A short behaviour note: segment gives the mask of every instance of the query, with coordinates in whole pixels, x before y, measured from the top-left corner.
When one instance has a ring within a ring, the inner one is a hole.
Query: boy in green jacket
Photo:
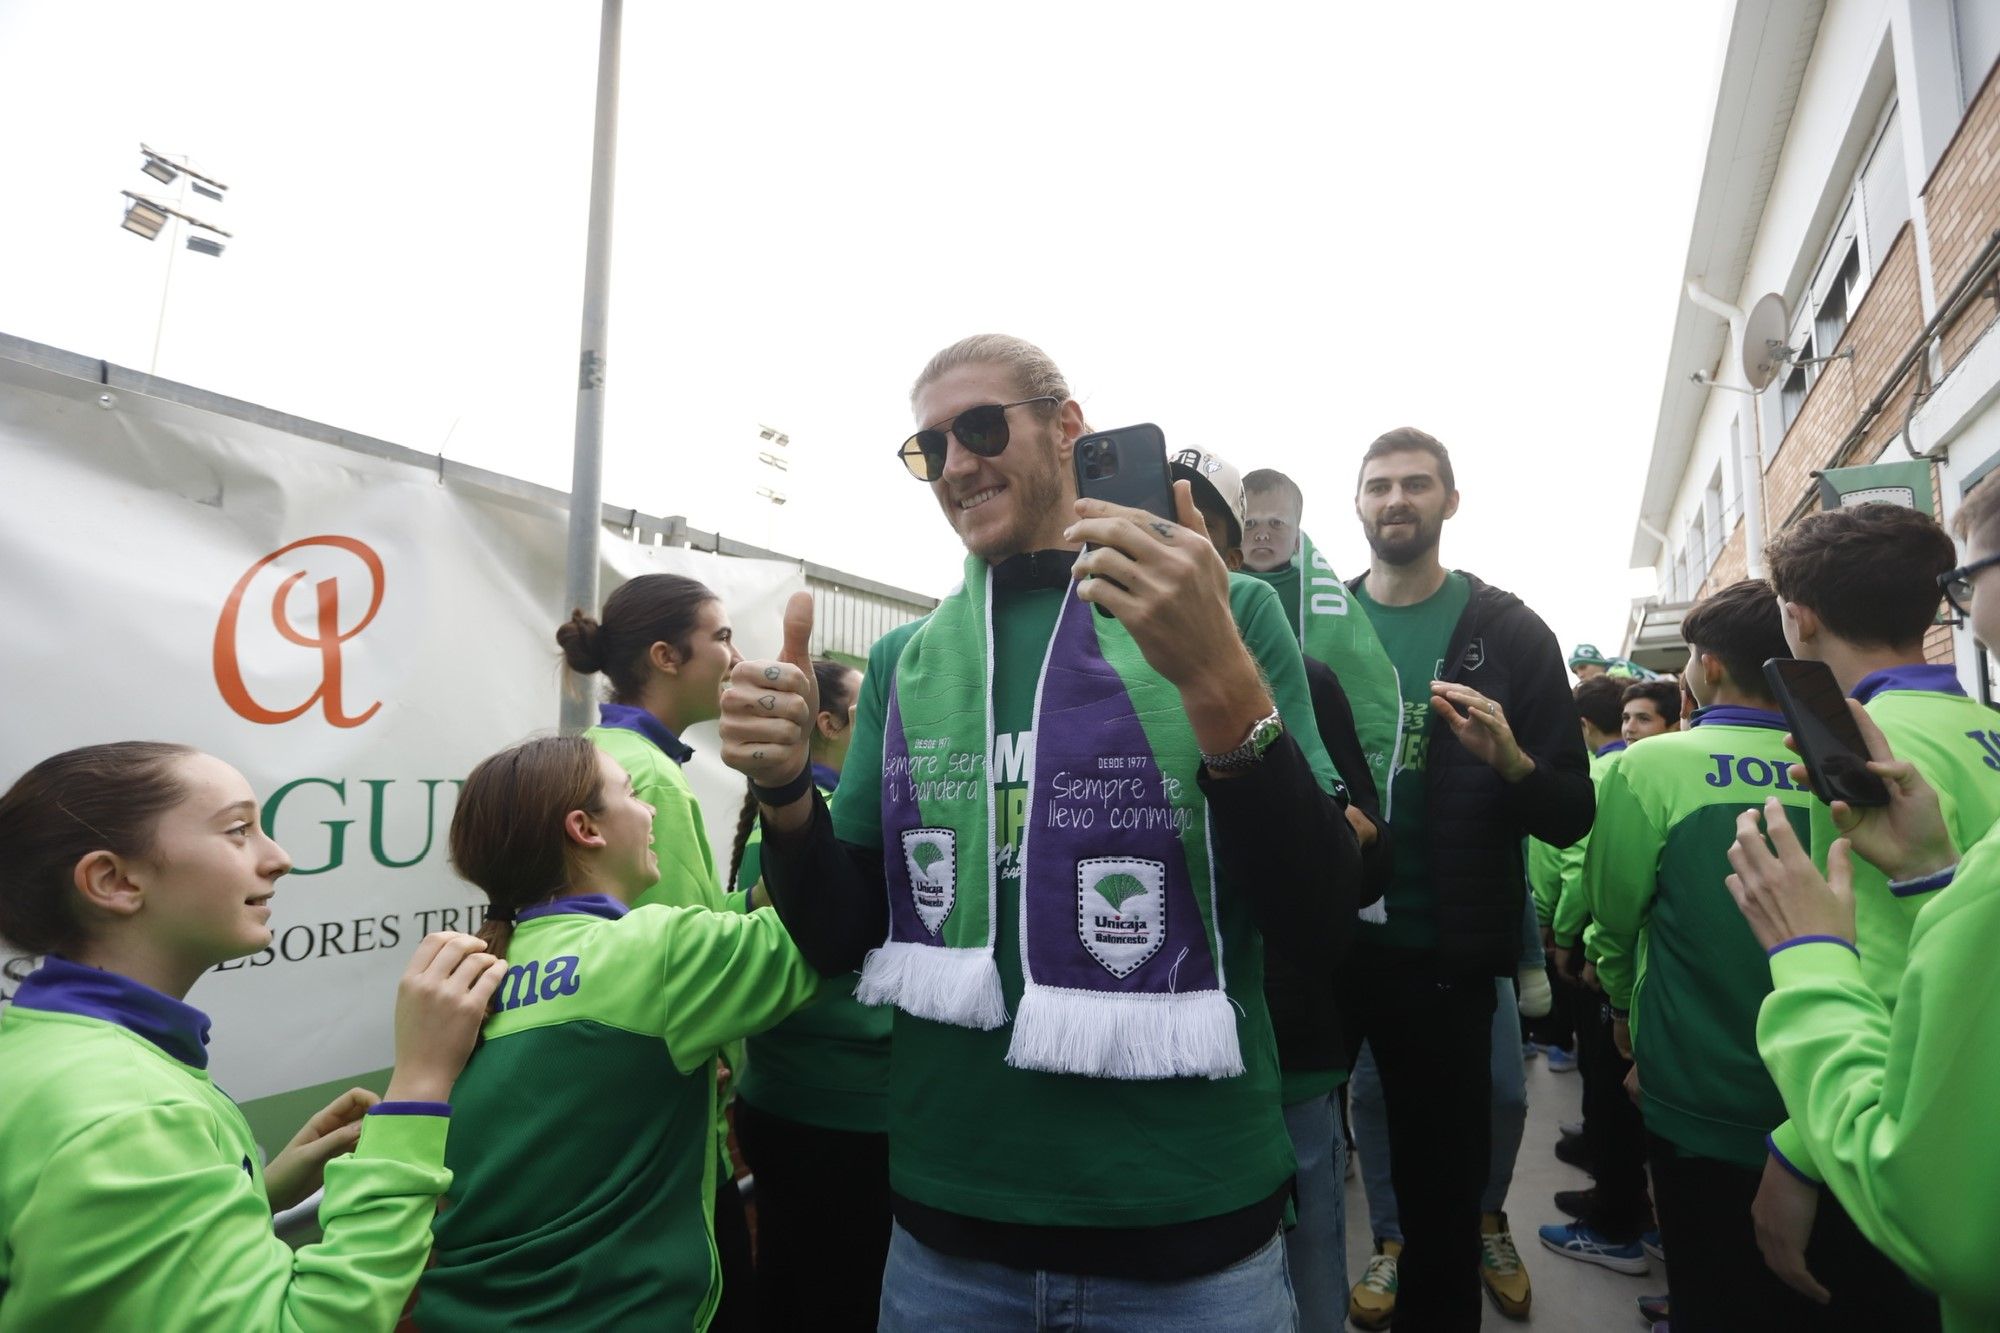
[[[1966,851],[1992,827],[2000,808],[2000,721],[1987,706],[1966,696],[1952,667],[1928,662],[1923,648],[1940,603],[1939,578],[1956,562],[1951,540],[1929,515],[1903,505],[1867,504],[1812,514],[1779,534],[1767,548],[1771,579],[1782,604],[1786,637],[1796,657],[1826,662],[1843,690],[1865,706],[1895,752],[1911,763],[1935,791],[1954,847]],[[1813,1296],[1824,1292],[1804,1263],[1805,1241],[1817,1209],[1820,1178],[1803,1135],[1788,1122],[1776,1128],[1755,1213],[1766,1260],[1789,1283]],[[1893,1011],[1917,914],[1933,896],[1927,892],[1894,893],[1882,871],[1863,860],[1851,866],[1862,976],[1884,1004]],[[1838,832],[1826,804],[1813,802],[1810,851],[1823,873]]]
[[[1677,1333],[1798,1325],[1817,1315],[1805,1297],[1786,1287],[1762,1262],[1751,1219],[1769,1129],[1783,1117],[1783,1104],[1757,1053],[1756,1014],[1770,987],[1759,949],[1723,889],[1738,816],[1774,799],[1801,838],[1807,830],[1809,791],[1790,780],[1784,721],[1763,683],[1763,661],[1786,653],[1778,606],[1764,580],[1743,580],[1704,600],[1682,622],[1691,655],[1683,678],[1700,706],[1689,731],[1664,734],[1626,752],[1600,792],[1598,816],[1585,873],[1586,891],[1598,930],[1599,976],[1615,1018],[1614,1039],[1636,1060],[1662,1242],[1674,1258],[1668,1288]],[[1897,1285],[1893,1270],[1840,1230],[1831,1210],[1824,1222],[1829,1244],[1863,1252],[1834,1272],[1839,1316]]]
[[[2000,1103],[2000,985],[1996,985],[1992,951],[2000,937],[2000,843],[1991,829],[1960,861],[1936,791],[1908,761],[1898,761],[1868,709],[1849,704],[1891,797],[1888,806],[1860,811],[1838,802],[1828,812],[1841,837],[1829,851],[1826,877],[1782,827],[1767,842],[1755,811],[1741,818],[1729,888],[1770,957],[1774,989],[1759,1018],[1758,1044],[1818,1172],[1867,1237],[1942,1299],[1944,1327],[1954,1333],[2000,1328],[2000,1143],[1992,1133],[1992,1108]],[[1851,876],[1857,856],[1884,872],[1893,888],[1922,898],[1893,1008],[1867,982],[1855,944],[1856,905]],[[1982,646],[2000,642],[2000,589],[1990,573],[2000,557],[2000,490],[1987,485],[1969,495],[1956,519],[1969,561],[1939,579],[1954,608],[1969,619]]]

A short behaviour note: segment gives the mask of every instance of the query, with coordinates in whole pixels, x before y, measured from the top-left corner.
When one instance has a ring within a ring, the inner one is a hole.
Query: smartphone
[[[1075,445],[1074,462],[1079,496],[1144,510],[1173,523],[1177,519],[1164,435],[1158,426],[1147,423],[1082,436]]]
[[[1178,521],[1163,431],[1153,423],[1142,424],[1086,435],[1077,440],[1073,457],[1079,496],[1143,510],[1169,522]],[[1100,615],[1111,619],[1112,613],[1100,604],[1096,609]],[[1115,586],[1124,587],[1115,580],[1109,580]]]
[[[1815,795],[1826,804],[1838,799],[1857,807],[1887,806],[1890,796],[1883,780],[1867,768],[1869,756],[1866,744],[1848,708],[1848,701],[1826,663],[1775,657],[1764,664],[1766,681],[1783,711],[1796,746],[1812,782]]]

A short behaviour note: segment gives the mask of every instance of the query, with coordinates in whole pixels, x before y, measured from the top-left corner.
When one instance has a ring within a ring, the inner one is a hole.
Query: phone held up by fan
[[[1848,699],[1825,662],[1773,657],[1764,663],[1765,680],[1781,708],[1817,799],[1830,805],[1836,799],[1854,807],[1885,807],[1891,798],[1884,780],[1867,767],[1870,757],[1866,743],[1848,707]]]
[[[1169,522],[1178,522],[1163,432],[1156,424],[1146,423],[1085,435],[1077,440],[1073,456],[1079,497],[1143,510]],[[1099,604],[1098,613],[1109,618],[1112,613]]]

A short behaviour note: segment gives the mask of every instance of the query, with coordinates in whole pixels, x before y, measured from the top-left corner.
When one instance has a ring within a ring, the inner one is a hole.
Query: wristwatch
[[[1244,742],[1235,748],[1220,754],[1201,753],[1201,762],[1210,773],[1217,774],[1242,771],[1251,768],[1261,760],[1264,754],[1283,732],[1284,726],[1279,711],[1274,707],[1271,713],[1253,724]]]

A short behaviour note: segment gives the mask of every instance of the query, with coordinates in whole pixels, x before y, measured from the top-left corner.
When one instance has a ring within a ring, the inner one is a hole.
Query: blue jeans
[[[1346,1313],[1348,1294],[1346,1255],[1345,1194],[1346,1144],[1336,1104],[1337,1092],[1285,1107],[1283,1112],[1297,1162],[1296,1191],[1297,1225],[1286,1237],[1287,1264],[1294,1288],[1301,1327],[1309,1333],[1341,1329]]]
[[[951,1330],[1044,1333],[1297,1333],[1298,1318],[1280,1234],[1244,1260],[1216,1272],[1182,1280],[1157,1282],[1017,1270],[989,1262],[949,1256],[926,1247],[897,1224],[893,1231],[885,1270],[878,1333],[946,1333]]]
[[[1483,1212],[1500,1212],[1509,1191],[1525,1125],[1527,1105],[1518,1011],[1513,981],[1501,977],[1496,980],[1496,1001],[1491,1048],[1491,1108],[1492,1142],[1490,1166],[1480,1205]],[[1350,1082],[1350,1111],[1373,1238],[1400,1242],[1403,1238],[1390,1173],[1389,1141],[1380,1079],[1371,1052],[1364,1043]]]

